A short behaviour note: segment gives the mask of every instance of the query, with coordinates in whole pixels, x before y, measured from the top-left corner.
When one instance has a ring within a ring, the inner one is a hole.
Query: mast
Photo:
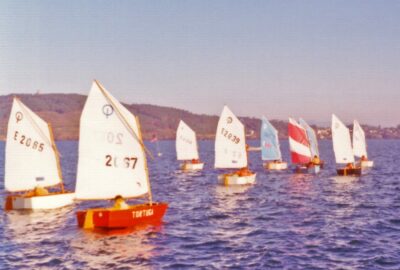
[[[51,125],[50,123],[47,123],[48,125],[50,137],[51,144],[52,148],[55,153],[56,162],[57,166],[57,169],[60,180],[60,185],[59,183],[62,192],[64,193],[65,191],[64,186],[62,173],[60,161],[59,154],[57,147],[54,140],[54,137]]]
[[[148,170],[147,161],[145,153],[143,146],[142,149],[144,157],[144,161],[146,174],[147,182],[149,189],[148,194],[149,204],[152,205],[152,195],[150,182],[149,178],[149,174]],[[138,128],[139,134],[138,134],[140,142],[141,140],[142,142],[141,125],[140,127],[139,117],[137,116],[135,116],[135,118]]]
[[[246,166],[247,170],[249,166],[248,155],[248,149],[249,147],[246,142],[246,137],[245,126],[244,129],[244,141],[245,145],[246,159]]]
[[[133,136],[136,141],[141,145],[147,155],[148,154],[153,160],[154,158],[151,153],[145,146],[143,142],[138,138],[138,136],[132,128],[127,120],[119,110],[118,108],[108,95],[100,83],[96,80],[94,80],[97,85],[101,91],[102,93],[106,98],[108,102],[110,102],[113,107],[117,113],[118,116],[121,120],[124,125],[127,129]]]

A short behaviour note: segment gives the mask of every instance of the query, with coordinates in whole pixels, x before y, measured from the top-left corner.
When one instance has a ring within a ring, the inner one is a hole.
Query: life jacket
[[[34,192],[34,196],[44,196],[49,194],[48,190],[42,187],[38,187],[40,186],[36,187],[35,186]]]
[[[120,199],[116,199],[114,204],[114,208],[117,209],[128,209],[129,207],[129,206],[123,199],[119,198]]]

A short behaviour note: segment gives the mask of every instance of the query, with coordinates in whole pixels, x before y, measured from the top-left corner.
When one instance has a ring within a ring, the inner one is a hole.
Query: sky
[[[19,93],[76,93],[87,94],[93,79],[97,79],[119,100],[129,103],[143,103],[175,107],[198,113],[218,115],[226,103],[236,115],[288,120],[289,116],[297,118],[302,117],[311,122],[329,124],[332,112],[348,123],[357,118],[362,123],[387,126],[400,125],[400,1],[351,1],[190,1],[120,1],[70,0],[59,1],[33,0],[25,1],[1,0],[0,5],[0,94]]]

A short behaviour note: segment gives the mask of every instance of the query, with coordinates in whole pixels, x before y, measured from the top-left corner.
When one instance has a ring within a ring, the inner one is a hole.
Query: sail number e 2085
[[[17,131],[15,131],[14,136],[14,140],[20,143],[20,144],[37,151],[42,152],[44,149],[44,143],[41,143],[35,140],[32,140],[31,138],[24,135],[22,135]]]
[[[129,169],[135,169],[135,167],[137,163],[137,157],[127,157],[123,158],[123,167]],[[108,167],[113,167],[117,168],[120,167],[119,160],[117,157],[114,157],[110,155],[106,155],[105,158],[106,160],[105,165]]]
[[[240,138],[239,138],[235,135],[234,135],[230,132],[224,128],[221,129],[221,134],[229,140],[237,144],[239,144],[240,140]]]

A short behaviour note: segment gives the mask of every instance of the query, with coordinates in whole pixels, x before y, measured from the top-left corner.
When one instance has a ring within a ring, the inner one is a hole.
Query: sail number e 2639
[[[221,129],[221,134],[229,140],[237,144],[239,144],[240,140],[240,138],[239,138],[235,135],[234,135],[230,132],[224,128]]]
[[[38,141],[34,140],[31,139],[31,138],[24,135],[19,135],[21,134],[17,131],[15,131],[14,136],[14,140],[20,143],[20,144],[37,151],[42,152],[44,149],[44,143],[39,143]]]
[[[137,157],[126,157],[124,158],[123,159],[123,167],[126,168],[131,169],[135,169],[135,167],[137,163]],[[119,166],[119,161],[117,157],[114,157],[110,155],[106,155],[105,158],[106,160],[105,165],[108,167],[113,167],[118,168]]]

